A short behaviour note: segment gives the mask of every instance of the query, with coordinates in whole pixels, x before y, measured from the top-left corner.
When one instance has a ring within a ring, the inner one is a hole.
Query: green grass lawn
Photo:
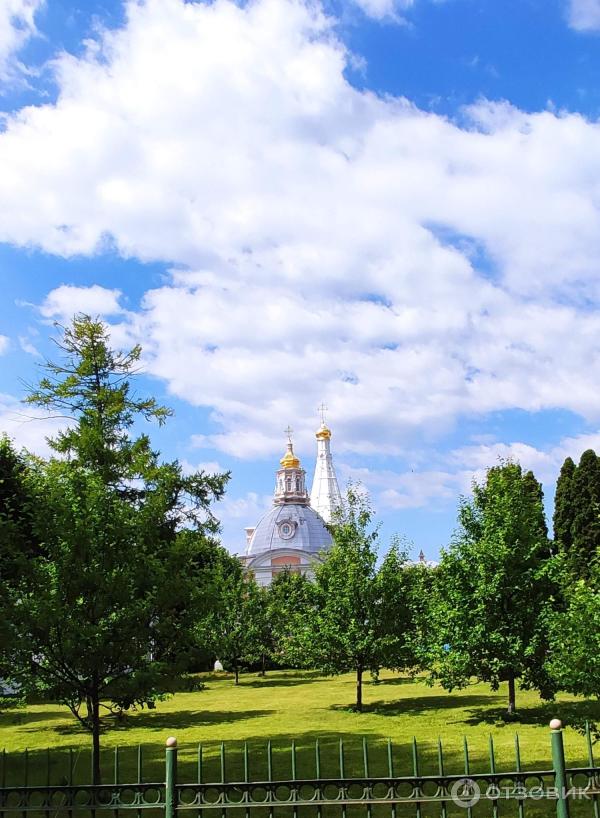
[[[230,781],[243,776],[243,743],[248,742],[251,778],[266,776],[266,741],[272,740],[274,776],[284,778],[290,777],[292,738],[296,744],[298,777],[314,777],[315,739],[320,738],[323,776],[338,776],[340,738],[344,741],[346,775],[363,773],[363,736],[368,740],[370,773],[387,775],[387,738],[393,741],[395,772],[399,775],[412,773],[412,737],[417,736],[422,773],[437,773],[437,739],[442,737],[447,773],[464,772],[463,736],[468,740],[472,772],[489,770],[488,744],[490,733],[494,738],[497,769],[514,770],[514,733],[520,733],[522,764],[529,769],[550,769],[550,733],[547,722],[557,716],[566,723],[586,717],[600,720],[600,704],[562,695],[552,704],[543,704],[534,692],[518,692],[519,722],[506,725],[502,719],[506,698],[505,688],[493,693],[487,685],[475,684],[449,695],[438,687],[430,688],[418,681],[384,671],[379,683],[367,682],[364,689],[365,713],[353,713],[354,679],[350,674],[335,678],[300,672],[270,672],[265,678],[244,674],[237,688],[229,676],[202,676],[207,688],[199,692],[179,693],[149,710],[135,711],[103,733],[103,779],[112,780],[115,748],[119,746],[119,780],[135,781],[138,743],[142,745],[144,779],[159,781],[164,777],[164,740],[173,734],[179,741],[180,779],[195,780],[198,743],[203,744],[204,780],[219,780],[219,742],[226,743],[226,776]],[[83,782],[89,778],[89,737],[76,723],[66,708],[46,702],[0,714],[0,747],[7,748],[7,780],[16,781],[24,772],[23,751],[29,749],[29,783],[46,780],[46,748],[51,748],[50,763],[52,780],[65,775],[68,753],[71,749],[76,779]],[[569,765],[587,764],[585,741],[574,729],[566,728],[565,741]]]

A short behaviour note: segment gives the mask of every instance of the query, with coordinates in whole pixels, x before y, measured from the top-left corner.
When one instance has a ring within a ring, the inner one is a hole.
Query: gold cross
[[[328,408],[323,402],[318,408],[319,413],[320,413],[322,424],[325,425],[325,413],[328,409]]]
[[[291,445],[292,441],[292,436],[293,430],[288,424],[287,428],[284,431],[288,438],[288,441]]]

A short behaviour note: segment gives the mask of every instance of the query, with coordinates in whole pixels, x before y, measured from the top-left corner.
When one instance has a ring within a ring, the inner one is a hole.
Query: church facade
[[[330,447],[331,431],[323,421],[316,434],[317,444],[317,454],[315,470],[310,495],[306,485],[306,473],[294,451],[291,437],[288,438],[287,448],[276,474],[273,505],[254,528],[246,528],[246,553],[240,557],[246,570],[251,571],[260,585],[267,587],[278,573],[286,569],[312,575],[316,564],[320,561],[322,553],[332,545],[332,537],[327,527],[342,502]]]

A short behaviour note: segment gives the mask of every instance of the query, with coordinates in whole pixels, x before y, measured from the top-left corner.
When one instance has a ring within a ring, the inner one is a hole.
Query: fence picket
[[[468,776],[470,775],[470,766],[469,753],[468,742],[466,736],[464,736],[463,739],[464,764],[465,770],[465,775]],[[472,807],[469,806],[467,809],[467,818],[472,818],[473,814]]]
[[[442,744],[441,737],[438,737],[437,749],[438,767],[438,772],[441,778],[444,776],[444,767],[443,748]],[[445,800],[441,803],[440,818],[447,818],[447,806]],[[443,788],[443,794],[447,796],[447,788],[444,783]]]
[[[369,766],[368,745],[366,737],[363,737],[362,743],[363,747],[363,763],[365,779],[366,779],[365,787],[368,793],[370,799],[372,796],[372,786],[369,781]],[[372,818],[372,808],[371,803],[367,803],[366,814],[368,818]]]
[[[114,750],[113,770],[114,784],[117,786],[119,783],[119,772],[120,774],[119,765],[119,746],[117,745]],[[114,818],[119,818],[119,810],[117,806],[114,811]]]
[[[320,747],[320,743],[318,737],[315,742],[315,769],[317,782],[321,777],[321,768]],[[317,818],[322,818],[322,807],[320,802],[322,797],[322,791],[320,785],[318,785],[317,790],[317,797],[319,798],[319,802],[317,808]]]
[[[413,737],[412,744],[413,770],[414,779],[418,779],[420,775],[420,769],[418,753],[418,747],[416,737]],[[421,818],[422,814],[421,805],[421,801],[417,800],[416,805],[416,813],[415,811],[416,818]],[[421,788],[419,780],[415,781],[415,792],[417,799],[421,796]]]
[[[588,753],[588,763],[590,768],[594,770],[594,761],[592,740],[589,722],[586,721],[586,741]],[[594,818],[600,818],[600,806],[597,793],[592,796]]]
[[[197,782],[200,786],[203,782],[203,747],[199,742],[197,750]],[[199,807],[197,813],[197,818],[202,818],[202,809],[203,808]],[[199,803],[201,803],[202,796],[201,791],[198,796]]]
[[[519,735],[515,732],[515,753],[516,769],[517,773],[521,773],[521,761],[520,746]],[[521,797],[518,801],[518,818],[525,818],[525,801]],[[520,787],[524,787],[524,780],[519,777],[517,779],[517,785]]]
[[[268,776],[268,780],[270,784],[273,780],[272,757],[272,744],[269,738],[267,746],[267,754]],[[274,814],[273,799],[273,792],[270,786],[269,793],[269,818],[273,818]]]
[[[344,749],[343,739],[340,739],[339,746],[339,756],[340,778],[345,780],[345,772]],[[347,789],[344,781],[342,781],[341,790],[342,798],[346,800],[347,794]],[[341,812],[342,818],[346,818],[347,812],[346,804],[342,802],[342,807]]]
[[[490,772],[492,775],[496,775],[496,770],[495,755],[493,738],[490,733],[489,740],[489,750]],[[492,805],[492,814],[493,818],[498,818],[498,800],[494,798]]]
[[[224,742],[221,742],[220,747],[220,763],[221,783],[225,784],[226,776],[226,767],[225,746]],[[227,818],[227,811],[225,806],[223,805],[221,812],[221,818]]]

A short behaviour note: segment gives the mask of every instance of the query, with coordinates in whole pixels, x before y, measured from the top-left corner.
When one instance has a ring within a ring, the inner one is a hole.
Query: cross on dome
[[[289,425],[284,431],[288,439],[286,452],[280,461],[282,468],[293,468],[300,469],[301,467],[300,461],[293,451],[293,447],[292,436],[293,430]]]

